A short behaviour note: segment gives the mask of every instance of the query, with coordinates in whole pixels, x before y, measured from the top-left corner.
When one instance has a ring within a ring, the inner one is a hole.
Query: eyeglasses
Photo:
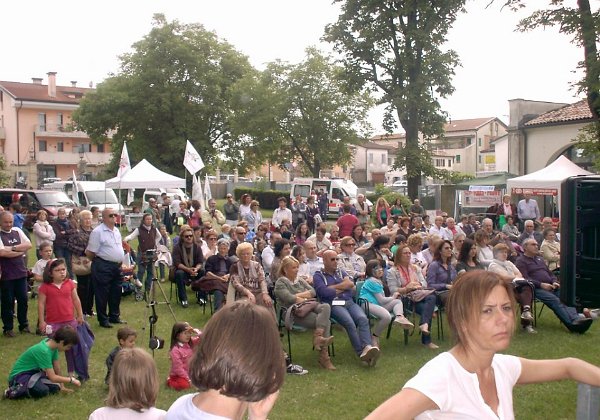
[[[245,232],[243,232],[237,231],[236,234],[239,235],[245,235]]]
[[[185,235],[182,237],[187,238],[193,238],[193,235]]]
[[[347,243],[343,246],[356,246],[356,243]]]
[[[208,240],[217,240],[217,238],[215,237],[209,237]]]
[[[112,213],[113,214],[109,214],[110,219],[111,218],[114,218],[118,216],[118,214]]]

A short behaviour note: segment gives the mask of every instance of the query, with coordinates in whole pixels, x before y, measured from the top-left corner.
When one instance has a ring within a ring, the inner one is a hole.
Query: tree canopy
[[[441,108],[439,99],[449,96],[454,90],[451,81],[455,68],[459,63],[456,53],[449,49],[442,49],[449,29],[463,9],[465,0],[443,0],[432,2],[413,0],[406,1],[400,0],[372,1],[354,0],[334,0],[342,5],[342,11],[336,23],[327,26],[324,39],[334,44],[334,50],[341,54],[347,79],[351,85],[368,86],[381,94],[380,103],[387,104],[383,127],[390,132],[395,128],[397,119],[406,132],[406,144],[397,156],[395,167],[406,168],[408,179],[408,192],[411,197],[416,197],[421,174],[435,175],[430,153],[419,141],[419,131],[426,137],[442,136],[446,115]]]
[[[595,122],[585,128],[578,138],[579,146],[583,148],[585,154],[595,160],[595,168],[600,171],[600,58],[597,45],[600,41],[600,11],[596,5],[596,10],[591,9],[590,0],[577,0],[576,5],[566,4],[565,0],[548,0],[547,7],[535,11],[529,16],[521,20],[518,26],[519,31],[528,31],[541,27],[554,26],[558,27],[560,32],[571,37],[575,44],[582,48],[583,58],[577,65],[584,70],[584,78],[576,83],[578,93],[584,93],[589,107]],[[524,0],[504,0],[503,5],[514,10],[525,7]]]
[[[245,79],[239,81],[234,91],[233,106],[239,111],[233,119],[236,133],[247,139],[245,150],[247,160],[255,162],[269,161],[285,168],[292,162],[299,164],[306,173],[318,178],[321,169],[349,164],[353,156],[350,146],[362,142],[368,133],[367,113],[372,104],[370,96],[361,89],[351,89],[340,77],[342,71],[315,48],[308,48],[303,63],[290,64],[279,61],[268,63],[266,69],[259,73],[249,73]]]
[[[230,119],[234,111],[230,105],[230,91],[232,86],[252,70],[247,58],[232,46],[198,24],[183,24],[176,21],[168,22],[164,15],[158,14],[154,16],[153,29],[142,39],[133,45],[133,51],[120,56],[120,71],[97,86],[96,90],[86,95],[74,115],[74,121],[78,128],[88,133],[93,140],[103,141],[109,133],[114,133],[111,142],[114,151],[112,169],[116,168],[122,143],[127,140],[131,161],[138,161],[147,156],[152,156],[153,164],[162,169],[183,174],[182,160],[187,139],[193,144],[207,165],[211,165],[220,153],[232,162],[241,159],[241,151],[231,133]]]

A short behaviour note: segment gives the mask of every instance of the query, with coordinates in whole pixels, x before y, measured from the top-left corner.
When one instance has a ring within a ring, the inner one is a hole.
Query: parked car
[[[39,210],[44,209],[48,214],[48,220],[55,220],[59,207],[65,207],[68,214],[76,205],[63,191],[41,190],[13,189],[0,189],[0,203],[6,210],[14,202],[18,202],[22,208],[22,213],[25,219],[24,226],[26,229],[31,230],[36,220],[36,215]]]

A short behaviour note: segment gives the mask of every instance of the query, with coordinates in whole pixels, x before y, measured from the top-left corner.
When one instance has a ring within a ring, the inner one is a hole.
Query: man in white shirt
[[[434,220],[434,225],[429,229],[429,233],[430,235],[434,234],[440,236],[443,240],[449,239],[448,237],[448,233],[444,227],[443,226],[443,217],[441,216],[436,216]]]
[[[276,210],[275,208],[271,222],[274,227],[279,228],[281,224],[284,220],[292,221],[292,214],[291,210],[286,207],[288,201],[283,197],[278,198],[278,204],[279,206]]]
[[[524,224],[526,220],[530,220],[534,221],[541,218],[539,208],[537,202],[533,199],[531,199],[531,194],[524,194],[524,199],[518,202],[517,209],[518,217],[521,224],[521,228],[524,229]]]

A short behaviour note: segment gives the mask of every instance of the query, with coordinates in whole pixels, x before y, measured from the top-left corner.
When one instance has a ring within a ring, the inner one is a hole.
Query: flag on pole
[[[122,178],[131,168],[126,142],[124,142],[120,159],[118,173],[117,172],[117,177]]]
[[[72,174],[73,187],[72,194],[73,200],[78,207],[80,204],[78,193],[77,179],[76,176],[75,172],[73,169]]]
[[[208,207],[208,202],[211,198],[212,200],[212,196],[209,183],[208,175],[205,176],[204,191],[204,197],[206,201],[206,207]]]
[[[202,187],[197,176],[193,174],[192,179],[192,200],[198,200],[200,204],[201,208],[201,210],[204,210],[204,199],[202,191]]]
[[[131,170],[131,166],[127,148],[126,142],[124,142],[120,159],[118,172],[116,177],[122,178]],[[134,200],[134,189],[129,189],[127,193],[127,205],[130,205]]]
[[[195,174],[205,166],[200,156],[189,140],[187,140],[183,162],[184,167],[193,175]]]

